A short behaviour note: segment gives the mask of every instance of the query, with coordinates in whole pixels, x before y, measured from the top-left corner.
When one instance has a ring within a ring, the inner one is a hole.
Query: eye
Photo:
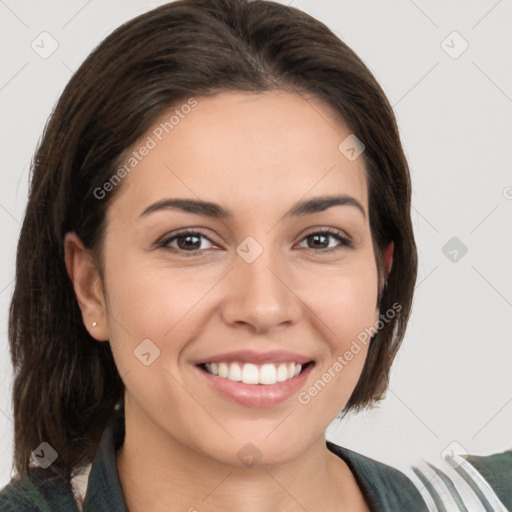
[[[211,247],[205,247],[202,242],[206,241],[213,246],[213,242],[201,232],[188,230],[176,234],[170,237],[165,238],[158,242],[158,247],[165,249],[171,249],[182,252],[193,254],[203,250],[209,249]]]
[[[188,256],[192,256],[205,250],[215,247],[214,243],[203,233],[198,231],[187,230],[175,234],[169,237],[165,237],[157,243],[158,247],[167,250],[171,250],[175,252],[180,252]],[[318,249],[315,252],[329,253],[346,247],[351,248],[353,247],[352,241],[336,230],[327,228],[321,231],[313,232],[305,236],[302,242],[307,244],[306,248],[311,249]],[[330,243],[333,241],[338,242],[334,246]],[[207,244],[206,248],[203,244],[205,240]]]
[[[353,242],[336,230],[330,229],[326,229],[324,230],[310,233],[305,237],[303,239],[309,246],[305,248],[315,249],[319,249],[321,250],[316,252],[332,252],[346,247],[353,248]],[[335,246],[330,245],[329,239],[339,242]]]

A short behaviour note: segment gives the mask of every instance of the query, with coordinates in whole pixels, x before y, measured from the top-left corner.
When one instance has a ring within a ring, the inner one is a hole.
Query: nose
[[[237,254],[235,258],[234,266],[229,274],[228,279],[225,285],[227,290],[222,310],[224,321],[230,325],[243,325],[248,326],[256,333],[266,332],[276,328],[281,329],[287,325],[292,325],[300,319],[303,313],[303,304],[294,285],[292,274],[284,261],[279,261],[279,256],[270,253],[266,248],[255,260],[249,263]]]

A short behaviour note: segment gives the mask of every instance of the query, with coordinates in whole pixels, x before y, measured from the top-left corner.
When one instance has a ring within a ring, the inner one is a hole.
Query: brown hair
[[[72,468],[91,461],[102,433],[117,403],[122,404],[124,389],[108,343],[97,343],[85,329],[74,291],[65,267],[63,240],[66,233],[74,230],[87,248],[100,255],[106,210],[118,187],[99,201],[93,191],[104,184],[118,167],[121,157],[150,127],[158,116],[185,98],[232,90],[263,91],[276,88],[301,94],[311,94],[325,101],[365,145],[363,157],[367,172],[371,231],[380,280],[384,247],[394,241],[394,264],[380,297],[381,312],[398,302],[402,309],[373,337],[362,374],[344,412],[359,410],[381,399],[387,387],[390,368],[404,335],[411,307],[417,268],[417,255],[410,215],[410,178],[393,111],[375,78],[355,53],[323,24],[298,9],[263,0],[177,0],[135,18],[115,30],[86,59],[65,88],[47,124],[32,163],[29,198],[18,244],[15,287],[10,310],[9,337],[15,376],[13,395],[15,430],[14,466],[19,476],[29,473],[31,451],[45,440],[58,452],[58,458],[50,467],[54,473],[68,477]]]

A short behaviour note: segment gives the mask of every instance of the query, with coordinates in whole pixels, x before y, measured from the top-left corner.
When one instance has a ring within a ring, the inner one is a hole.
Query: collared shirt
[[[372,511],[399,512],[445,511],[490,512],[512,510],[512,451],[487,457],[470,457],[464,473],[470,474],[468,488],[472,488],[473,496],[460,491],[455,482],[439,469],[427,464],[413,468],[421,485],[415,483],[401,471],[326,440],[327,448],[345,461],[352,472],[369,506]],[[57,484],[47,478],[48,473],[43,468],[34,468],[29,475],[17,481],[13,481],[0,492],[0,512],[77,512],[81,509],[85,512],[128,512],[121,486],[116,461],[116,452],[123,442],[124,434],[120,434],[120,428],[111,423],[104,431],[94,459],[88,468],[88,481],[82,497],[78,496],[71,481]],[[427,467],[433,471],[440,482],[427,473]]]

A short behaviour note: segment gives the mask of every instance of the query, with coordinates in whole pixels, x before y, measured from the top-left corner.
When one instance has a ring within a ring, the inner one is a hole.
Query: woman
[[[234,0],[181,0],[148,12],[117,29],[89,56],[66,87],[49,122],[34,161],[29,202],[20,237],[10,324],[11,351],[16,373],[14,395],[16,479],[0,495],[0,510],[168,511],[427,510],[429,506],[413,483],[399,471],[324,440],[326,427],[339,412],[355,412],[378,402],[385,393],[391,364],[403,338],[409,316],[417,270],[417,256],[410,216],[410,179],[393,112],[378,83],[357,56],[321,23],[293,8],[269,2]]]

